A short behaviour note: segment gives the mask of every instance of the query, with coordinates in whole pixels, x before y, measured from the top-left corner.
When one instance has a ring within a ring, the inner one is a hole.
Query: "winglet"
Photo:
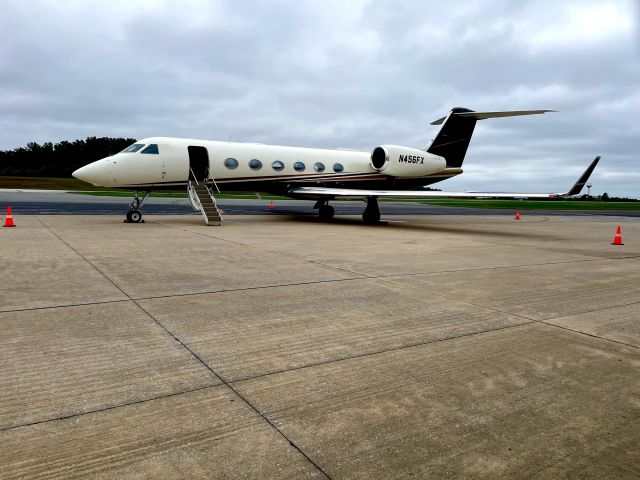
[[[589,178],[599,161],[601,157],[597,156],[591,163],[574,185],[568,192],[561,196],[569,196],[578,195],[587,182]]]

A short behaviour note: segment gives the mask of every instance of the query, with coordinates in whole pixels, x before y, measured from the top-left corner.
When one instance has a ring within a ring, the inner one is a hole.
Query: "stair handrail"
[[[200,207],[201,211],[203,207],[202,203],[198,195],[195,187],[194,184],[195,182],[197,185],[197,181],[196,181],[189,179],[187,187],[188,187],[188,193],[189,195],[192,200],[192,205],[194,200],[195,201],[196,201]]]
[[[196,177],[191,167],[189,167],[189,170],[193,179],[192,181],[190,178],[189,182],[193,181],[197,184],[195,185],[199,185],[199,182],[198,182]]]
[[[207,169],[206,178],[207,178],[210,176],[213,183],[219,195],[220,193],[220,191],[214,178],[211,170],[209,166]]]

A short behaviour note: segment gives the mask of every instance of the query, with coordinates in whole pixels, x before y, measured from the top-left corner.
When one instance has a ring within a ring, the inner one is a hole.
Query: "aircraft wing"
[[[341,188],[317,187],[298,187],[291,189],[289,193],[298,197],[319,198],[362,198],[369,197],[392,198],[511,198],[515,199],[522,198],[554,198],[578,195],[587,182],[589,177],[595,168],[601,157],[597,156],[570,190],[564,193],[536,193],[514,192],[454,192],[419,190],[410,191],[406,190],[372,190]]]

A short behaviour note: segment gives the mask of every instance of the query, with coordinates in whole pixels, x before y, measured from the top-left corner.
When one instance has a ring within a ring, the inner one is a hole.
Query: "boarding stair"
[[[204,180],[199,181],[195,180],[189,180],[189,188],[191,197],[198,205],[205,221],[205,224],[211,226],[218,226],[222,224],[221,212],[218,207],[214,196]]]

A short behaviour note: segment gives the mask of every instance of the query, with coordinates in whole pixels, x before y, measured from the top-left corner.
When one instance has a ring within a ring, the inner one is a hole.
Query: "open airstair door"
[[[209,159],[206,147],[200,146],[189,146],[188,149],[190,170],[189,179],[199,182],[205,181],[207,177],[209,169]]]
[[[188,146],[189,162],[189,173],[188,192],[190,200],[194,209],[201,212],[206,225],[219,225],[223,222],[214,197],[206,183],[209,177],[210,167],[208,153],[207,149],[202,146]]]

